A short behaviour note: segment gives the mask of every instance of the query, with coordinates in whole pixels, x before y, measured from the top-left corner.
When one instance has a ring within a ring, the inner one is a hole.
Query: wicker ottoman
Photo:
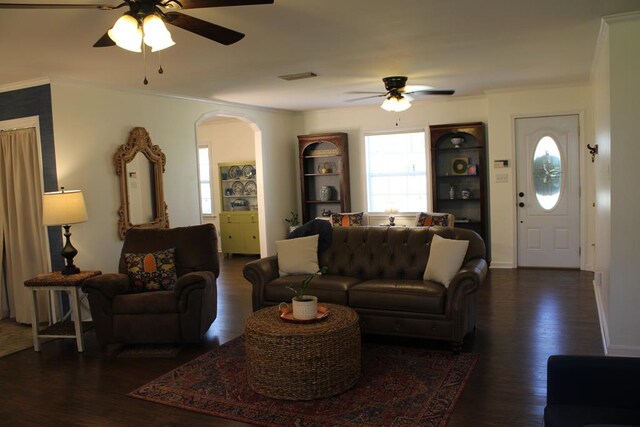
[[[248,379],[250,387],[258,393],[272,398],[292,400],[308,400],[328,397],[346,391],[358,382],[361,371],[361,341],[358,314],[353,310],[344,306],[332,304],[323,304],[331,310],[328,317],[317,322],[302,324],[286,322],[279,318],[279,310],[275,307],[268,307],[254,313],[248,318],[245,329]]]

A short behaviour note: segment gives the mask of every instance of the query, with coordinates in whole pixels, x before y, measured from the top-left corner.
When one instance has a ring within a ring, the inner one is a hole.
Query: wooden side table
[[[100,271],[81,271],[79,274],[63,275],[59,272],[46,273],[40,274],[35,277],[24,282],[24,285],[32,290],[32,305],[31,309],[32,317],[32,327],[35,351],[40,351],[40,338],[75,338],[77,343],[78,352],[83,352],[84,348],[83,333],[84,330],[83,323],[89,324],[91,322],[82,322],[78,290],[86,279],[102,274]],[[37,296],[37,290],[56,291],[67,291],[69,294],[74,321],[60,322],[51,325],[42,330],[39,327],[39,322]]]

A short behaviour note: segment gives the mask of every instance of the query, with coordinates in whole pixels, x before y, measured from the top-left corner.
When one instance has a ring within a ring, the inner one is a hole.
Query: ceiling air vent
[[[277,76],[280,78],[287,81],[303,79],[309,78],[318,76],[316,74],[312,72],[303,72],[305,73],[300,73],[294,74]]]

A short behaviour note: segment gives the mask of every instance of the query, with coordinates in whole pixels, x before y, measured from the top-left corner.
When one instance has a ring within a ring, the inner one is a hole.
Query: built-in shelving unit
[[[326,134],[298,135],[299,148],[302,212],[302,221],[306,222],[329,212],[346,212],[350,210],[349,166],[347,133],[330,133]]]
[[[432,187],[433,207],[434,211],[452,213],[456,219],[456,227],[467,228],[476,231],[485,241],[488,254],[489,248],[489,229],[487,209],[488,204],[486,188],[487,171],[486,166],[486,140],[484,122],[436,125],[430,126],[432,173]]]

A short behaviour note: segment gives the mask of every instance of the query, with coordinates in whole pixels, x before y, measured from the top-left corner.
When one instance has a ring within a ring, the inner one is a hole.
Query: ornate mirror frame
[[[131,130],[128,141],[119,147],[113,158],[116,172],[119,178],[120,195],[121,205],[118,211],[118,235],[123,241],[128,228],[169,228],[169,220],[167,206],[164,200],[163,185],[163,175],[165,168],[166,158],[159,146],[153,145],[149,135],[145,128],[137,127]],[[126,165],[133,160],[137,153],[143,153],[153,166],[153,177],[155,204],[155,217],[151,222],[132,225],[130,217]]]

